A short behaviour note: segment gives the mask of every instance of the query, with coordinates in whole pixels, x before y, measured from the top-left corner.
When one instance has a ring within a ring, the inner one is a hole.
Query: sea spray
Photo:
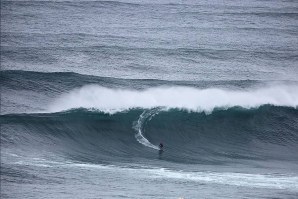
[[[215,88],[201,89],[190,87],[181,87],[177,86],[173,87],[156,87],[143,90],[115,89],[94,85],[88,85],[74,90],[62,95],[58,98],[50,105],[48,110],[51,112],[58,112],[66,110],[78,108],[95,109],[108,113],[114,113],[135,108],[151,109],[156,107],[173,108],[182,109],[195,112],[203,112],[210,113],[216,108],[221,108],[225,109],[233,107],[254,108],[268,104],[276,106],[284,106],[297,108],[298,104],[298,86],[291,86],[287,85],[279,86],[270,86],[262,88],[252,89],[243,91]]]

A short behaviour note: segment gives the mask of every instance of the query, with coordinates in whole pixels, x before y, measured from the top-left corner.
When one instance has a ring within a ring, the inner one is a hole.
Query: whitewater
[[[298,86],[271,86],[244,91],[239,91],[224,89],[213,88],[205,89],[199,89],[188,87],[166,87],[152,88],[140,91],[135,90],[115,89],[107,88],[96,85],[88,85],[81,88],[73,90],[68,93],[61,96],[52,103],[48,109],[51,112],[56,112],[79,108],[94,109],[109,113],[113,113],[127,110],[135,108],[139,108],[150,109],[158,107],[163,107],[167,109],[184,109],[190,111],[211,113],[215,108],[225,109],[238,106],[246,109],[253,108],[258,108],[259,106],[269,104],[269,105],[282,106],[297,108],[298,104]]]

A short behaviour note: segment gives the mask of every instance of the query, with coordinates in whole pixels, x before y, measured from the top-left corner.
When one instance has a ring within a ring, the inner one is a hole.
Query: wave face
[[[129,111],[110,114],[95,111],[91,112],[84,109],[78,109],[57,113],[29,114],[14,114],[1,116],[1,121],[3,125],[2,142],[3,146],[14,145],[39,149],[41,147],[69,158],[76,161],[83,161],[97,163],[129,161],[130,156],[148,160],[155,159],[157,146],[162,141],[165,146],[165,151],[162,155],[163,160],[179,163],[220,164],[230,164],[234,162],[249,161],[267,161],[271,160],[288,161],[297,161],[296,153],[298,144],[298,110],[293,108],[266,105],[255,109],[231,108],[224,110],[216,110],[209,114],[183,111],[176,109],[166,110],[159,108],[149,110],[135,109]],[[9,128],[16,129],[13,136],[7,129]]]

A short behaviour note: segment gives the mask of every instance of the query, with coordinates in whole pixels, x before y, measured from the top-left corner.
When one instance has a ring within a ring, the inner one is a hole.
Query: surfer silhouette
[[[159,158],[161,159],[163,151],[163,145],[162,141],[159,145]]]
[[[160,143],[159,145],[159,149],[162,150],[163,150],[163,143]]]

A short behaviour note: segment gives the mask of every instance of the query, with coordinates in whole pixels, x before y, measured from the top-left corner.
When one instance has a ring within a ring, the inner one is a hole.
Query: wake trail
[[[161,111],[162,111],[162,108],[158,107],[159,108],[154,108],[149,110],[145,110],[140,116],[138,120],[138,122],[137,120],[133,126],[133,127],[136,131],[135,137],[139,143],[143,145],[154,149],[159,150],[159,147],[151,143],[150,142],[147,138],[145,138],[143,134],[145,122],[149,121],[156,115]]]

